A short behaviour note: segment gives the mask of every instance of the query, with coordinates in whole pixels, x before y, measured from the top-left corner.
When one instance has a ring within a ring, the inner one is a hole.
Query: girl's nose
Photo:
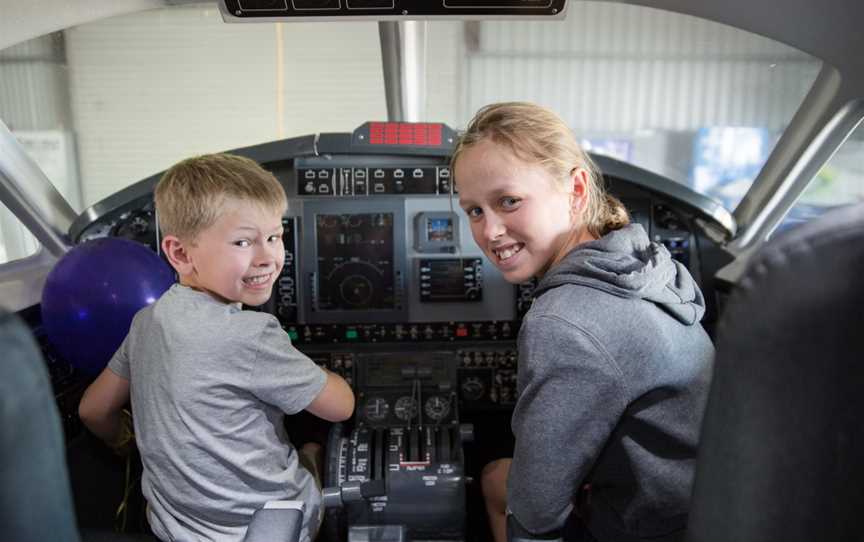
[[[491,213],[487,213],[485,216],[484,235],[487,241],[492,241],[502,236],[506,229],[503,222],[495,215]]]

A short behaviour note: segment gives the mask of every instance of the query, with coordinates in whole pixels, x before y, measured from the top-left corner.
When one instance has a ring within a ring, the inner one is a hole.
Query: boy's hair
[[[163,235],[173,235],[183,239],[193,239],[202,231],[215,223],[227,198],[233,198],[259,204],[264,208],[284,213],[287,208],[287,199],[283,188],[275,176],[250,159],[239,156],[219,153],[193,157],[179,162],[166,171],[155,188],[155,203],[159,225]]]

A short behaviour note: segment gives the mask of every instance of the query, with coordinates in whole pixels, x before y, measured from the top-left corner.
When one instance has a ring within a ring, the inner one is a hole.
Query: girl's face
[[[508,282],[515,283],[523,282],[534,276],[542,276],[550,267],[558,262],[577,244],[593,239],[582,226],[577,209],[581,209],[580,200],[585,197],[587,186],[587,172],[580,168],[574,169],[565,186],[541,166],[520,160],[507,148],[489,140],[484,140],[464,151],[456,161],[454,173],[459,195],[459,204],[468,216],[474,239],[489,259],[499,268]]]

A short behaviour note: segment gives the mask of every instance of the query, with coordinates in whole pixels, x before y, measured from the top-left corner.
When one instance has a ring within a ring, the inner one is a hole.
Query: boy
[[[179,162],[165,173],[155,189],[156,210],[162,235],[161,248],[180,278],[157,302],[136,313],[128,336],[101,374],[85,392],[78,411],[87,428],[110,445],[117,446],[123,438],[121,410],[131,397],[137,445],[144,467],[142,490],[148,502],[148,519],[155,535],[164,540],[242,540],[253,513],[271,499],[301,499],[307,506],[300,542],[313,538],[319,522],[320,493],[310,472],[298,465],[298,455],[285,433],[282,416],[304,410],[329,421],[340,421],[352,416],[355,396],[342,377],[321,369],[294,347],[274,316],[240,309],[240,304],[259,305],[267,301],[284,263],[282,216],[288,207],[285,193],[275,177],[247,158],[216,153]]]

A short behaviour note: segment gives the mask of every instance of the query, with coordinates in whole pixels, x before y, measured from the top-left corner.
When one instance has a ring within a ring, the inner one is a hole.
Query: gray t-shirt
[[[242,540],[253,513],[270,500],[287,499],[304,501],[307,505],[301,542],[309,539],[317,529],[320,493],[311,474],[298,464],[298,456],[283,427],[283,413],[293,414],[305,409],[324,387],[327,375],[307,357],[294,348],[275,317],[264,313],[241,310],[238,305],[221,303],[209,295],[175,283],[157,302],[136,313],[130,332],[108,365],[117,375],[129,379],[136,438],[144,466],[142,490],[150,506],[149,519],[154,533],[163,540]]]

